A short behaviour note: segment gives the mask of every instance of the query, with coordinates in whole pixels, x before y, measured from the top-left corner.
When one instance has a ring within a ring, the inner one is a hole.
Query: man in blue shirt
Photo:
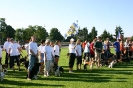
[[[120,60],[120,39],[117,39],[116,43],[115,41],[113,45],[114,47],[116,52],[117,60],[117,62],[119,58]]]

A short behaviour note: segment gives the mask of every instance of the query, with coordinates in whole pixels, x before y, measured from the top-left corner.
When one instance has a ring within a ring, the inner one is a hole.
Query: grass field
[[[36,80],[32,80],[30,81],[26,80],[26,71],[25,71],[23,66],[21,66],[23,70],[23,71],[18,72],[17,69],[14,73],[12,70],[9,70],[4,79],[2,82],[0,80],[0,88],[7,88],[11,87],[20,88],[20,87],[25,88],[61,88],[133,88],[133,62],[127,63],[129,64],[123,63],[119,63],[116,65],[111,69],[107,67],[102,67],[98,69],[99,68],[94,67],[94,68],[92,71],[88,69],[86,72],[82,70],[80,71],[76,71],[75,69],[74,73],[68,73],[68,59],[66,56],[67,51],[68,53],[68,49],[67,48],[63,48],[62,50],[60,59],[59,64],[61,67],[62,65],[65,70],[65,72],[63,75],[62,73],[60,77],[55,77],[54,74],[51,74],[50,77],[44,77],[43,75],[39,75],[39,78]],[[5,55],[3,51],[3,56]],[[113,49],[112,52],[114,52]],[[75,64],[75,66],[74,69],[76,66]]]

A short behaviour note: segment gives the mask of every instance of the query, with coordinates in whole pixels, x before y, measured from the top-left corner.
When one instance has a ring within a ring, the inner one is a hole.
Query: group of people
[[[76,59],[77,59],[77,63],[76,64],[77,70],[81,70],[82,58],[82,57],[85,59],[83,60],[95,61],[98,68],[100,67],[101,55],[103,52],[106,60],[107,58],[108,60],[110,53],[110,42],[108,38],[103,42],[100,36],[99,37],[95,37],[92,42],[86,41],[82,43],[80,39],[77,39],[76,43],[73,42],[76,40],[72,39],[74,38],[70,39],[69,50],[69,55],[68,53],[69,59],[69,73],[73,73],[73,68],[75,60]],[[40,70],[40,74],[44,74],[45,77],[49,76],[50,69],[52,62],[56,63],[58,65],[59,58],[60,56],[61,46],[60,41],[57,41],[54,43],[48,39],[44,40],[41,40],[41,43],[39,47],[37,43],[36,42],[36,36],[31,36],[31,39],[28,44],[25,45],[25,48],[29,57],[29,61],[28,72],[28,80],[32,80],[30,78],[30,72],[36,63],[41,63]],[[19,41],[17,44],[13,38],[7,38],[7,40],[4,44],[4,51],[6,52],[5,63],[8,69],[8,65],[9,63],[11,70],[12,68],[14,72],[15,71],[14,66],[14,61],[18,62],[17,63],[18,69],[20,72],[20,61],[19,63],[20,56],[22,52],[22,48]],[[126,57],[131,57],[133,54],[133,42],[131,41],[126,40],[125,44],[122,40],[118,39],[117,40],[117,41],[113,43],[114,48],[115,48],[117,59],[117,60],[120,59],[120,55],[122,54]],[[2,58],[2,50],[0,47],[0,62]],[[84,55],[84,57],[82,56]],[[9,59],[10,57],[10,61]],[[8,62],[9,61],[11,62]]]
[[[72,39],[70,40],[69,49],[69,73],[73,73],[73,67],[75,60],[76,57],[77,61],[77,65],[76,63],[77,70],[80,70],[81,68],[82,61],[82,57],[83,55],[83,59],[86,60],[91,61],[95,61],[96,63],[96,65],[99,69],[100,65],[100,63],[102,56],[100,55],[104,55],[104,59],[108,60],[111,54],[111,50],[110,46],[114,47],[116,54],[116,59],[117,61],[121,59],[122,59],[121,56],[127,58],[131,58],[133,55],[133,42],[128,40],[125,41],[125,43],[121,40],[123,39],[116,39],[116,41],[112,44],[109,40],[109,38],[107,38],[104,42],[102,41],[100,35],[99,37],[95,37],[92,42],[86,41],[82,43],[79,38],[76,42],[76,44],[74,44],[74,39]]]

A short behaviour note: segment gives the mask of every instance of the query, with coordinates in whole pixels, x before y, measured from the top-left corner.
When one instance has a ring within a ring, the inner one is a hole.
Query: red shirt
[[[85,41],[82,45],[83,50],[84,49],[86,44]]]
[[[90,54],[94,54],[94,48],[93,50],[94,44],[94,43],[93,41],[90,45]]]

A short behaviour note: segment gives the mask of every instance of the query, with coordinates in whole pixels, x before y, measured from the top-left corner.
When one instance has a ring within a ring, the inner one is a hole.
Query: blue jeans
[[[29,63],[28,70],[31,71],[34,66],[36,59],[35,61],[36,57],[32,55],[29,55]]]
[[[44,62],[44,53],[41,53],[41,58],[43,59],[40,59],[40,62]]]

